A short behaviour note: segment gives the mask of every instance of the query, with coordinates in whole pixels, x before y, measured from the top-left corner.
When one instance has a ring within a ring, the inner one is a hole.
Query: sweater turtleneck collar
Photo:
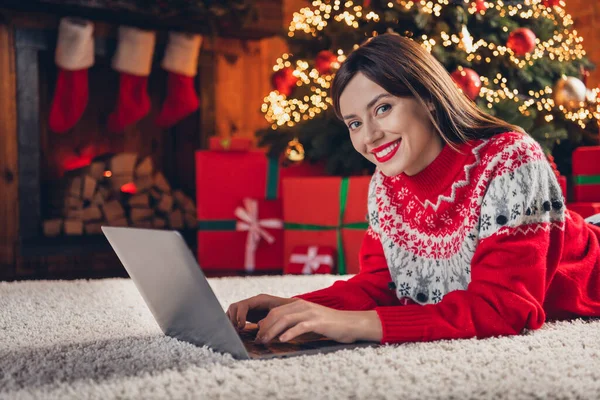
[[[454,145],[457,151],[446,143],[436,158],[427,166],[421,171],[416,174],[411,176],[401,173],[396,181],[398,185],[405,186],[421,200],[434,198],[442,194],[444,190],[456,180],[457,174],[461,172],[471,156],[473,143],[461,143]]]

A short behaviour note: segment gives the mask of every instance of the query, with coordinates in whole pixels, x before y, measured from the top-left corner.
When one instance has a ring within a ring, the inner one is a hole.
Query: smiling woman
[[[355,149],[378,167],[388,176],[394,176],[404,172],[409,175],[414,175],[435,159],[442,149],[441,135],[437,134],[429,116],[433,107],[431,102],[426,109],[415,97],[397,97],[392,95],[360,71],[349,81],[340,100],[340,106],[350,133],[350,137]]]
[[[332,89],[332,97],[336,115],[344,120],[349,129],[352,142],[356,150],[372,162],[389,177],[404,172],[409,175],[416,174],[435,159],[441,151],[443,144],[455,145],[470,139],[490,137],[498,133],[510,131],[521,132],[521,128],[514,126],[481,111],[458,90],[445,68],[422,47],[398,35],[381,35],[353,52],[336,75]],[[377,154],[402,139],[399,153]]]
[[[525,329],[539,329],[546,320],[600,315],[600,229],[567,209],[558,181],[539,144],[519,128],[482,112],[459,91],[444,68],[424,49],[410,39],[390,34],[373,38],[350,54],[335,76],[331,92],[337,116],[346,123],[355,150],[377,166],[370,185],[368,201],[369,226],[360,251],[360,273],[346,281],[338,281],[331,287],[285,299],[262,294],[233,304],[227,312],[235,326],[244,327],[246,320],[259,320],[259,337],[266,342],[277,337],[284,342],[309,331],[343,342],[364,340],[394,343],[520,334]]]

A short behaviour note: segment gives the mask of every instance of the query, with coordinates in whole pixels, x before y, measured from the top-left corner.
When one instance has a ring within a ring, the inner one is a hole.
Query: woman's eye
[[[387,104],[383,104],[385,105],[382,105],[376,109],[376,115],[378,115],[387,111],[391,108],[391,106]]]
[[[361,124],[357,121],[354,121],[352,122],[348,125],[351,130],[353,130],[359,127],[360,125]]]

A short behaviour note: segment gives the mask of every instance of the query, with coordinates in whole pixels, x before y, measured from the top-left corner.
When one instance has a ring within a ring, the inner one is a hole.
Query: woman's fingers
[[[288,329],[302,323],[305,325],[311,316],[306,312],[301,312],[299,313],[290,313],[279,316],[266,330],[261,326],[257,336],[257,341],[266,343],[272,340]],[[306,325],[302,328],[306,330]]]
[[[281,308],[290,304],[297,303],[297,301],[285,298],[280,298],[264,294],[260,294],[244,300],[231,304],[227,311],[227,315],[234,326],[238,329],[243,329],[248,321],[255,323],[267,317],[271,308],[276,308],[279,304],[283,304]]]
[[[273,308],[269,313],[266,318],[260,321],[258,336],[267,341],[271,340],[284,330],[302,321],[297,320],[299,315],[306,319],[312,318],[314,313],[311,310],[311,303],[303,301],[295,301]]]
[[[246,300],[239,303],[237,308],[237,312],[234,324],[240,330],[244,328],[246,323],[246,318],[248,311],[249,305],[247,300]]]
[[[237,327],[237,308],[239,303],[234,303],[229,306],[229,307],[226,313],[228,318],[234,326],[235,327]]]
[[[289,329],[279,336],[280,341],[285,342],[292,340],[297,337],[304,334],[310,333],[315,331],[314,322],[312,321],[305,321],[297,324]]]

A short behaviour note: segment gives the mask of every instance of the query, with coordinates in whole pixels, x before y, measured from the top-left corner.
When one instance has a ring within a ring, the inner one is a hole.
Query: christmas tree
[[[261,144],[270,146],[271,155],[286,154],[291,161],[304,157],[310,161],[325,161],[329,174],[348,175],[372,170],[373,166],[352,149],[346,126],[334,116],[328,91],[336,70],[350,52],[370,37],[390,32],[409,37],[418,42],[434,55],[447,69],[460,89],[482,109],[524,129],[539,142],[548,154],[565,153],[555,159],[563,174],[568,174],[570,151],[582,142],[597,141],[600,108],[596,100],[598,89],[587,89],[585,83],[586,74],[595,67],[586,57],[582,39],[573,28],[572,17],[564,10],[565,2],[556,0],[498,1],[466,0],[361,0],[335,1],[316,0],[295,14],[287,32],[289,51],[277,60],[272,78],[273,91],[265,97],[262,110],[271,127],[257,132]]]

